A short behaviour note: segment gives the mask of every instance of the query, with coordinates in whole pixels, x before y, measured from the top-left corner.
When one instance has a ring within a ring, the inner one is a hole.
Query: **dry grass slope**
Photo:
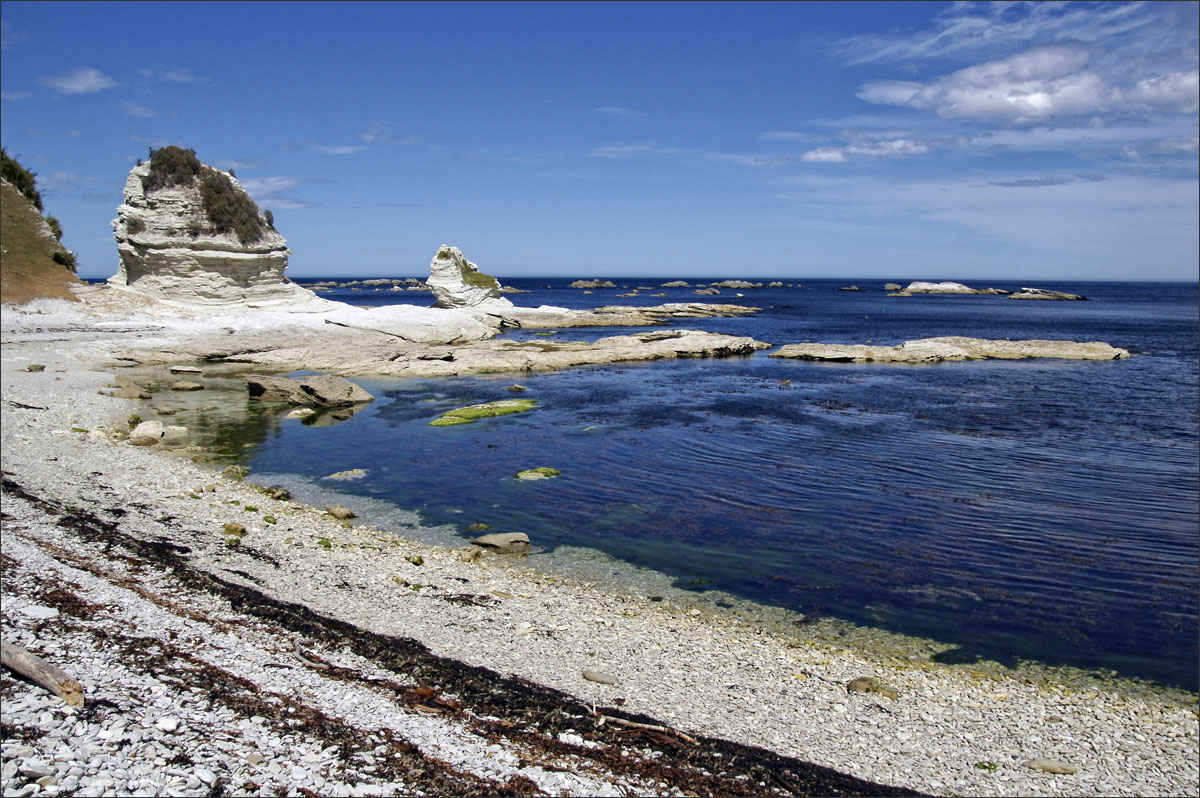
[[[53,261],[53,253],[65,249],[52,238],[42,234],[43,219],[31,202],[5,181],[0,187],[0,208],[2,215],[0,232],[0,301],[22,303],[41,298],[60,298],[76,301],[70,286],[82,282],[71,271]]]

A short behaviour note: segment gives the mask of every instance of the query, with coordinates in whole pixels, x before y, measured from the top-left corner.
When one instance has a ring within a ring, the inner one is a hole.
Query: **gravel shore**
[[[132,403],[98,393],[114,382],[106,349],[118,340],[170,338],[170,321],[91,316],[88,309],[45,303],[3,310],[3,638],[60,666],[84,685],[87,704],[80,710],[5,670],[3,677],[2,791],[4,795],[206,794],[263,795],[521,794],[596,795],[698,794],[1195,795],[1200,784],[1196,696],[1111,679],[1057,678],[1054,671],[951,666],[930,662],[927,644],[873,650],[871,633],[822,621],[796,627],[783,611],[722,610],[715,596],[593,582],[538,567],[540,559],[467,558],[396,515],[385,525],[335,520],[323,508],[268,496],[256,485],[187,459],[160,455],[123,440]],[[227,542],[227,523],[246,528],[237,546]],[[865,693],[847,689],[860,676],[876,680]]]

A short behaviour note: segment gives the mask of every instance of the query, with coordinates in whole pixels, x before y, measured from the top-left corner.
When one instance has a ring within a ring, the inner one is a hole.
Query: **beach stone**
[[[22,608],[21,612],[28,617],[40,620],[45,620],[59,616],[59,610],[55,608],[38,605],[29,605]]]
[[[228,535],[240,536],[244,535],[246,531],[246,527],[242,524],[234,522],[230,522],[225,524],[223,528],[225,534]]]
[[[165,433],[165,429],[162,423],[158,421],[152,420],[139,423],[130,434],[129,439],[130,443],[136,446],[152,446],[158,443],[163,437]]]
[[[260,491],[269,498],[281,501],[289,500],[293,497],[289,490],[277,485],[273,485],[264,488],[260,488]]]
[[[173,365],[168,368],[170,373],[179,374],[201,374],[202,372],[200,368],[194,366],[178,365]]]
[[[601,684],[610,685],[617,685],[617,679],[612,675],[599,671],[588,669],[583,669],[582,674],[583,678],[589,681]]]
[[[493,533],[470,540],[471,544],[482,548],[504,554],[528,554],[530,547],[529,537],[524,533]]]
[[[119,398],[134,400],[141,400],[150,399],[152,395],[148,389],[131,378],[123,375],[115,377],[114,381],[115,389],[107,394]],[[100,393],[106,393],[104,390]]]
[[[173,716],[166,716],[159,719],[154,726],[163,732],[172,733],[177,731],[180,726],[180,718]]]
[[[847,683],[846,688],[848,692],[878,693],[893,700],[898,699],[898,693],[894,688],[879,680],[873,677],[858,677]]]
[[[45,368],[45,364],[29,364],[26,369],[27,372],[35,373],[44,372]]]
[[[249,473],[249,469],[245,466],[236,464],[228,466],[221,472],[223,476],[241,482]]]
[[[171,390],[175,391],[186,392],[203,390],[204,386],[199,383],[188,381],[179,381],[171,384]]]
[[[374,396],[353,383],[337,375],[320,375],[299,380],[299,389],[291,398],[291,403],[319,407],[336,407],[370,402],[374,401]]]
[[[1037,757],[1026,761],[1021,766],[1049,773],[1065,775],[1073,775],[1077,773],[1077,766],[1050,758]]]
[[[327,513],[334,518],[341,520],[348,520],[356,517],[356,514],[352,510],[340,505],[334,505],[327,507]]]

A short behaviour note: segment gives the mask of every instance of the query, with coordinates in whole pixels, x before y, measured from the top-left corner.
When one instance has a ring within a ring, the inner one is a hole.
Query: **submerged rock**
[[[1128,351],[1102,342],[1085,342],[1038,340],[1008,341],[958,337],[938,337],[905,342],[896,346],[846,345],[812,343],[787,345],[772,353],[771,357],[833,362],[939,363],[945,361],[996,359],[1021,359],[1044,358],[1101,360],[1125,359],[1131,355]]]
[[[472,423],[478,419],[526,412],[534,408],[537,404],[535,400],[523,399],[512,399],[474,405],[448,411],[438,418],[429,422],[430,426],[451,426]]]
[[[520,471],[516,474],[516,478],[522,480],[539,480],[553,478],[561,475],[561,471],[551,467],[538,467]]]
[[[469,542],[475,546],[503,554],[528,554],[530,547],[529,537],[524,533],[493,533],[473,539]]]

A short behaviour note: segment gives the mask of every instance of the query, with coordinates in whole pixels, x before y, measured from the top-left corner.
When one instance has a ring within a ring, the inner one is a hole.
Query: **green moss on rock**
[[[537,404],[535,400],[525,399],[512,399],[474,405],[456,409],[445,413],[440,417],[431,421],[429,426],[450,426],[471,423],[481,418],[494,417],[525,412],[534,408]]]

